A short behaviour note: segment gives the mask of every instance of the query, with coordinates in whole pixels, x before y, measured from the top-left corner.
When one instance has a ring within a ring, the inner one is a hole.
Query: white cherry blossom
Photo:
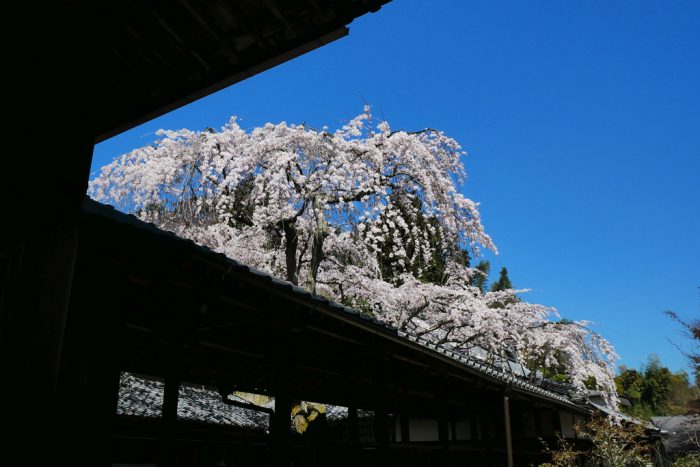
[[[572,384],[581,389],[590,376],[615,399],[613,367],[616,356],[612,346],[583,322],[562,321],[555,309],[525,302],[515,295],[525,291],[482,292],[469,284],[471,276],[480,273],[465,265],[463,252],[469,250],[475,258],[483,248],[497,251],[480,220],[478,205],[461,193],[466,176],[459,143],[433,128],[415,132],[393,131],[386,121],[375,124],[369,106],[363,112],[334,133],[282,122],[244,131],[233,117],[220,131],[159,131],[159,141],[126,154],[107,164],[90,184],[90,195],[249,265],[366,312],[405,331],[463,352],[476,347],[486,349],[493,359],[517,359],[531,366],[530,376],[536,379],[540,367],[564,366]],[[427,281],[422,278],[436,256],[443,264],[440,280]]]

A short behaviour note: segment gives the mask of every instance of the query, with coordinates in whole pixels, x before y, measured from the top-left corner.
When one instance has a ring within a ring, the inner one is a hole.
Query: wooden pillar
[[[93,147],[91,107],[96,101],[91,93],[94,62],[93,21],[84,19],[97,5],[90,2],[50,2],[40,5],[17,1],[6,6],[5,16],[12,19],[13,25],[7,77],[10,81],[6,86],[12,97],[5,100],[5,112],[10,122],[6,132],[9,144],[0,160],[0,194],[3,200],[3,225],[0,231],[0,362],[5,383],[0,390],[0,399],[7,402],[3,416],[3,424],[11,428],[4,441],[4,458],[26,459],[29,455],[36,464],[62,463],[56,454],[63,450],[56,444],[66,433],[65,421],[58,416],[56,394],[78,238],[78,221],[81,203],[86,190]],[[73,453],[84,448],[83,441],[71,440]]]
[[[170,423],[175,423],[177,419],[177,411],[179,390],[180,382],[176,375],[170,375],[164,379],[164,393],[162,415],[164,421]]]
[[[449,449],[450,440],[449,442],[448,411],[446,401],[446,396],[445,379],[440,377],[438,392],[439,396],[438,405],[438,438],[441,445],[445,450]]]
[[[378,449],[385,451],[388,447],[389,440],[387,431],[388,423],[385,395],[379,390],[375,395],[375,443]]]
[[[563,435],[562,430],[561,420],[559,410],[556,406],[552,411],[553,423],[555,434],[558,432],[558,433]]]
[[[352,396],[348,408],[348,430],[347,434],[348,438],[348,448],[344,453],[342,461],[338,465],[345,466],[355,466],[361,464],[361,449],[359,441],[358,418],[358,410]]]
[[[487,455],[490,449],[489,446],[490,441],[485,436],[485,432],[483,422],[484,413],[479,409],[473,409],[471,420],[473,446],[479,449],[478,454],[478,465],[486,465]]]
[[[450,446],[448,420],[449,413],[448,413],[446,397],[446,382],[444,377],[440,377],[438,391],[438,439],[442,449],[442,451],[439,456],[441,466],[445,466],[449,465],[449,453],[448,453]]]
[[[160,435],[159,443],[158,462],[159,467],[163,466],[168,467],[175,465],[176,447],[176,431],[177,415],[178,395],[180,382],[177,377],[170,376],[165,378],[164,383],[164,393],[162,413],[164,428]]]
[[[541,415],[543,412],[540,407],[535,405],[533,408],[533,412],[534,420],[536,435],[539,438],[544,438],[543,428],[542,424]]]
[[[349,440],[353,442],[358,441],[358,415],[356,406],[352,405],[348,407],[348,436]]]
[[[56,433],[57,450],[53,453],[56,459],[70,459],[70,465],[111,466],[111,447],[119,388],[119,367],[123,320],[122,296],[111,295],[112,279],[109,272],[99,277],[94,274],[95,265],[87,260],[88,252],[82,252],[78,256],[72,297],[65,330],[65,344],[62,352],[61,369],[57,383],[56,396],[62,403],[55,408],[56,419],[64,421],[63,429]],[[95,312],[95,303],[102,303],[99,313]],[[77,440],[81,440],[80,448],[76,446]]]
[[[497,413],[500,403],[500,398],[498,398],[493,408],[483,407],[479,409],[479,427],[481,434],[481,441],[480,445],[483,447],[482,456],[482,466],[486,463],[492,463],[493,461],[495,442],[491,435],[491,430],[490,425],[492,422],[493,413]],[[491,399],[488,400],[490,404]]]
[[[410,443],[410,420],[408,412],[408,408],[407,397],[405,393],[401,393],[400,407],[399,420],[400,424],[401,442],[402,444],[406,444]]]
[[[469,418],[470,426],[471,440],[473,444],[477,445],[481,444],[481,440],[482,436],[481,437],[480,422],[480,412],[473,410],[470,413]]]
[[[506,446],[506,459],[508,467],[514,467],[513,458],[512,438],[511,427],[511,421],[509,401],[509,396],[507,392],[503,396],[504,425]]]
[[[291,462],[291,411],[292,405],[291,382],[292,371],[291,367],[294,363],[291,347],[291,324],[288,320],[279,324],[274,331],[275,337],[271,362],[274,373],[273,379],[274,383],[275,410],[271,422],[270,447],[272,465],[276,467],[288,467]]]
[[[377,449],[377,460],[380,465],[386,465],[389,440],[387,429],[388,421],[386,403],[386,382],[384,372],[384,359],[383,355],[379,354],[375,361],[374,372],[374,409],[375,415],[374,422],[375,445]]]
[[[275,393],[275,411],[272,418],[271,435],[271,449],[274,466],[286,466],[290,465],[291,446],[291,413],[292,403],[288,388],[278,384]]]
[[[162,416],[165,427],[161,435],[159,442],[159,456],[158,463],[159,467],[164,466],[168,467],[175,464],[177,437],[177,412],[180,383],[179,367],[181,360],[181,345],[175,336],[171,336],[171,340],[167,345],[167,373],[164,379],[164,392],[162,412]]]
[[[361,391],[358,390],[361,378],[359,373],[359,369],[364,367],[366,360],[360,355],[355,355],[343,364],[346,381],[344,389],[348,407],[348,427],[347,435],[349,443],[348,449],[344,452],[343,461],[338,465],[347,466],[355,466],[362,464],[361,457],[362,452],[359,433],[358,418],[358,400]]]

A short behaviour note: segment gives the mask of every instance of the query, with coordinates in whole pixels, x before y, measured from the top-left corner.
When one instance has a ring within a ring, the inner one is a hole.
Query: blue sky
[[[684,343],[677,327],[661,314],[669,308],[689,317],[700,317],[700,45],[700,1],[585,1],[492,2],[397,0],[351,24],[349,36],[95,146],[93,173],[117,155],[154,141],[156,129],[221,127],[235,113],[245,128],[279,120],[335,128],[359,113],[366,101],[395,128],[416,129],[434,126],[458,140],[469,153],[465,161],[469,178],[462,191],[480,204],[483,220],[501,253],[491,258],[494,271],[506,265],[515,286],[533,288],[527,299],[556,307],[566,318],[594,320],[596,329],[613,342],[626,365],[637,368],[654,351],[672,370],[687,369],[686,362],[669,340]]]

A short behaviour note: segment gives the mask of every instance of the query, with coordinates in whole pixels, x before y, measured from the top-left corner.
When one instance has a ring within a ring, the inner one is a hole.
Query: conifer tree
[[[512,284],[508,276],[507,268],[503,267],[500,272],[499,278],[491,287],[491,291],[494,292],[499,291],[503,291],[513,289]]]
[[[488,277],[490,272],[490,262],[486,260],[481,260],[475,267],[476,270],[470,280],[470,285],[479,289],[482,293],[486,292],[487,288]]]

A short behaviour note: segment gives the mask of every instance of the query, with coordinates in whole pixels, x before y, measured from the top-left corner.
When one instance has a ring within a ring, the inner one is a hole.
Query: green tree
[[[408,192],[404,189],[395,189],[389,197],[392,205],[403,219],[410,219],[412,228],[410,232],[401,228],[385,215],[380,216],[378,223],[379,228],[386,232],[385,240],[379,244],[376,252],[383,279],[395,283],[401,274],[408,273],[423,282],[438,284],[444,284],[447,279],[446,266],[448,257],[460,264],[469,265],[470,259],[468,251],[453,243],[443,238],[443,231],[437,218],[425,215],[421,209],[422,201],[420,197]],[[393,254],[395,243],[394,239],[400,239],[401,244],[405,246],[407,259],[396,258]],[[427,245],[428,252],[424,251]]]
[[[648,418],[651,414],[642,412],[649,412],[642,402],[642,392],[644,388],[644,374],[634,369],[630,369],[622,367],[619,374],[615,379],[618,394],[626,399],[630,402],[631,406],[627,411],[630,415],[642,418]]]
[[[508,272],[506,267],[502,267],[502,268],[499,274],[499,279],[491,285],[491,291],[501,291],[508,290],[513,288],[512,284],[508,276]]]
[[[652,416],[661,415],[680,415],[692,412],[694,402],[699,398],[700,390],[697,386],[691,386],[687,373],[681,371],[674,373],[662,365],[657,355],[650,355],[647,363],[640,371],[621,367],[619,375],[615,378],[618,394],[629,400],[631,407],[622,408],[627,414],[640,419],[648,419]]]
[[[690,385],[689,377],[687,373],[682,370],[671,375],[670,387],[667,399],[667,415],[683,415],[693,412],[693,403],[700,398],[700,389],[695,385]]]
[[[490,289],[491,292],[496,292],[508,290],[512,289],[513,287],[508,275],[507,269],[503,266],[499,274],[499,279],[493,283]],[[492,306],[494,308],[505,308],[509,304],[518,302],[518,297],[514,295],[503,300],[505,301],[498,301],[493,303]]]
[[[668,368],[662,366],[658,356],[652,354],[649,358],[646,366],[644,370],[644,384],[642,390],[642,401],[647,404],[653,414],[658,415],[666,412],[667,408],[667,401],[671,386],[671,380],[672,374]]]
[[[475,267],[476,271],[477,270],[470,280],[470,285],[478,288],[482,293],[486,291],[487,287],[488,278],[490,271],[490,265],[489,261],[485,260],[481,260]]]

